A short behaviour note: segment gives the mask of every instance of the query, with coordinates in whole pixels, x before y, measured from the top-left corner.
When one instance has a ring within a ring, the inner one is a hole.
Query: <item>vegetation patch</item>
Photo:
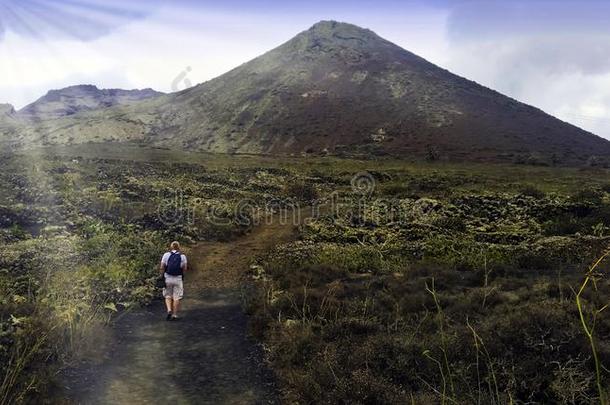
[[[103,147],[97,150],[89,148],[39,150],[4,158],[0,175],[0,240],[0,403],[39,402],[53,390],[55,372],[81,357],[94,358],[108,327],[122,312],[151,301],[156,296],[153,285],[158,259],[168,241],[233,240],[263,221],[265,213],[300,207],[298,238],[258,257],[250,272],[257,288],[244,289],[253,335],[264,343],[287,402],[310,403],[590,403],[598,400],[610,382],[607,370],[610,360],[610,322],[603,310],[610,295],[606,260],[587,273],[593,260],[604,252],[610,241],[610,202],[606,170],[472,164],[414,163],[392,160],[364,161],[326,157],[288,158],[186,154],[158,150]]]

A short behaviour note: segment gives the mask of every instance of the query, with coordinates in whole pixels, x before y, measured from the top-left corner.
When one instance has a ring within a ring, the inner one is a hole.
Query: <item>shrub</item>
[[[521,194],[525,196],[529,196],[537,199],[541,199],[545,197],[546,193],[538,188],[532,185],[527,185],[520,190]]]
[[[519,268],[529,270],[544,270],[553,268],[555,266],[556,262],[551,258],[544,253],[538,252],[525,252],[516,257],[516,262]]]
[[[442,229],[442,230],[446,230],[458,232],[462,232],[466,231],[467,227],[466,223],[463,218],[455,217],[445,217],[432,221],[432,225]]]
[[[286,185],[284,192],[290,198],[295,198],[300,201],[310,202],[318,199],[318,193],[315,185],[307,181],[304,180],[300,181],[294,181]]]
[[[601,203],[603,197],[603,193],[599,189],[589,188],[585,188],[573,194],[572,198],[575,202],[592,204],[597,205]]]
[[[550,236],[557,235],[572,235],[582,230],[583,226],[582,222],[572,215],[568,214],[564,214],[544,223],[542,227],[544,235]]]

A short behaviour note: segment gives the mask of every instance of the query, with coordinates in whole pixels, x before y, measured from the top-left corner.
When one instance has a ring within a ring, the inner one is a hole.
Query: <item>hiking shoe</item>
[[[168,312],[166,318],[167,322],[168,321],[172,320],[172,312]]]

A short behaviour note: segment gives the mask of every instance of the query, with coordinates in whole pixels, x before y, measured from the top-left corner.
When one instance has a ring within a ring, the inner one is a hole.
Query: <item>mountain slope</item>
[[[0,104],[0,116],[6,117],[7,116],[12,116],[15,114],[15,110],[13,106],[10,104]]]
[[[15,111],[14,107],[10,104],[0,104],[0,132],[1,138],[13,138],[17,136],[16,131],[20,123]]]
[[[24,118],[33,118],[41,120],[63,117],[75,114],[79,112],[93,110],[110,107],[118,105],[124,105],[147,99],[156,97],[162,94],[151,89],[137,90],[105,89],[99,89],[95,86],[91,85],[78,85],[56,90],[51,90],[44,96],[20,110],[19,115]]]
[[[444,70],[364,29],[348,24],[324,20],[275,49],[217,78],[181,92],[157,97],[137,103],[84,112],[22,129],[18,144],[102,141],[139,141],[147,144],[222,152],[289,154],[308,151],[338,153],[389,153],[400,156],[422,156],[432,152],[457,159],[507,159],[524,154],[554,155],[565,161],[581,161],[592,155],[610,155],[610,142],[557,119],[533,107],[526,105]]]
[[[342,144],[352,148],[371,143],[382,149],[405,154],[423,152],[432,145],[445,153],[468,154],[474,150],[500,153],[525,151],[555,153],[609,153],[609,142],[558,120],[538,110],[452,74],[381,38],[372,32],[352,25],[332,22],[321,22],[280,47],[220,77],[174,97],[172,103],[194,113],[185,120],[167,120],[180,127],[179,133],[173,130],[176,126],[162,128],[168,137],[179,136],[180,141],[217,151],[296,152],[307,150],[334,150]],[[172,115],[177,113],[176,109],[170,109]]]

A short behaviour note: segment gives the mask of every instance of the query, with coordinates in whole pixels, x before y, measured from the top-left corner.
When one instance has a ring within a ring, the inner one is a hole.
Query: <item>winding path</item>
[[[165,322],[163,303],[159,300],[145,308],[129,312],[117,321],[103,361],[96,364],[82,363],[62,374],[64,391],[61,403],[94,404],[230,404],[273,404],[279,402],[272,374],[263,364],[260,346],[247,337],[247,318],[240,304],[240,289],[246,269],[252,257],[282,242],[294,238],[294,226],[274,223],[260,225],[248,234],[233,242],[206,242],[192,246],[189,261],[194,270],[186,276],[182,314],[183,318],[180,322]]]

